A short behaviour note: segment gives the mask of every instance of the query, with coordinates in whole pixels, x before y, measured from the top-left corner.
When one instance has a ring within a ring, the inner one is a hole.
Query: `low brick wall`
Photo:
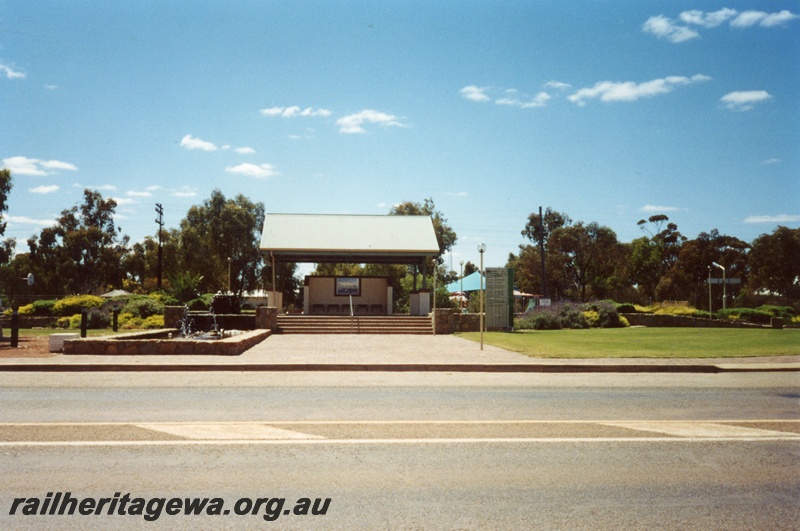
[[[631,313],[619,314],[624,316],[632,326],[661,327],[684,327],[707,328],[764,328],[764,326],[758,324],[720,319],[704,319],[684,316]]]
[[[480,332],[480,315],[468,313],[465,314],[449,308],[446,309],[436,308],[433,313],[434,330],[435,334],[451,334],[457,332]]]
[[[215,340],[175,339],[164,338],[167,333],[178,334],[176,329],[165,329],[159,331],[100,337],[68,340],[64,341],[63,354],[68,355],[103,355],[107,356],[122,355],[213,355],[232,356],[239,355],[271,335],[271,330],[255,330],[227,338]]]

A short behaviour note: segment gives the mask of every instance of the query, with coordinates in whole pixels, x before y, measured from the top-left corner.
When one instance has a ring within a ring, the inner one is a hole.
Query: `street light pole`
[[[709,302],[709,306],[708,304],[709,312],[709,319],[713,318],[712,313],[712,301],[711,280],[711,274],[712,270],[711,266],[708,266],[708,280]]]
[[[462,259],[460,262],[461,273],[460,274],[460,290],[459,307],[460,311],[463,311],[464,298],[463,283],[463,270],[464,262]]]
[[[477,248],[480,254],[480,347],[483,351],[483,338],[485,321],[484,312],[484,289],[483,276],[484,264],[483,259],[486,246],[484,243],[480,243]]]
[[[724,311],[726,308],[726,268],[719,264],[715,262],[712,262],[712,265],[722,270],[723,274],[723,304],[722,306]]]

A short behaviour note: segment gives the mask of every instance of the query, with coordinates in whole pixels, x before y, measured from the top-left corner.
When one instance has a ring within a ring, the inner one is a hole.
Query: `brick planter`
[[[102,355],[106,356],[127,355],[212,355],[234,356],[238,355],[264,340],[271,334],[271,330],[255,330],[222,339],[214,340],[184,339],[169,339],[168,334],[178,335],[178,331],[174,329],[165,329],[155,332],[147,332],[121,335],[79,339],[65,339],[63,345],[64,355]]]

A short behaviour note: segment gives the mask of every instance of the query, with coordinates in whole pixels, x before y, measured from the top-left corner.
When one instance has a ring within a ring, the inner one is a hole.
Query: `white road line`
[[[425,438],[395,439],[257,439],[235,440],[183,440],[161,441],[36,441],[0,442],[0,447],[60,447],[137,446],[223,446],[246,445],[359,445],[404,444],[499,444],[510,443],[514,444],[525,443],[649,443],[658,442],[681,443],[737,442],[800,441],[800,436],[753,437],[744,436],[738,437],[600,437],[594,438],[586,437],[564,438]]]
[[[224,424],[204,422],[206,423],[157,423],[135,424],[136,427],[196,440],[233,440],[316,439],[324,437],[275,427],[260,423],[228,423]]]
[[[708,422],[604,422],[603,425],[643,431],[663,433],[669,435],[684,437],[764,437],[787,436],[787,432]],[[794,436],[800,437],[800,433]]]
[[[523,419],[447,420],[300,420],[273,420],[231,421],[225,420],[219,421],[209,420],[197,421],[148,421],[144,420],[87,422],[78,421],[74,422],[65,421],[53,422],[0,422],[0,427],[31,426],[43,427],[56,426],[103,426],[176,425],[212,424],[217,425],[243,425],[248,424],[271,425],[418,425],[482,425],[525,424],[590,424],[637,423],[642,425],[653,424],[688,423],[791,423],[800,424],[800,419],[714,419],[692,420],[650,420],[590,419],[550,420]]]

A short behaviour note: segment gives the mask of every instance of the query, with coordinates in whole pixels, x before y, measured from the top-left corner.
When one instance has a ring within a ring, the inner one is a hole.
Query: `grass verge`
[[[557,330],[551,331],[523,331],[510,333],[494,332],[484,333],[484,343],[538,358],[711,358],[777,356],[800,355],[800,331],[792,329],[775,330],[771,329],[662,328],[647,328],[634,327],[621,329]],[[478,332],[468,332],[455,335],[478,342],[480,337]]]

